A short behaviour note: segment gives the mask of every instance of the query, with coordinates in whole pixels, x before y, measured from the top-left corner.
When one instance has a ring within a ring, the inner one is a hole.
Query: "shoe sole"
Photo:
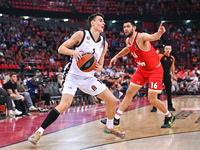
[[[29,141],[33,144],[35,145],[38,144],[34,141],[30,139],[27,140]]]
[[[116,136],[117,137],[124,138],[125,136],[125,134],[120,136],[117,134],[112,133],[107,131],[107,128],[106,130],[104,126],[103,132],[104,130],[104,133],[108,134],[112,134]]]

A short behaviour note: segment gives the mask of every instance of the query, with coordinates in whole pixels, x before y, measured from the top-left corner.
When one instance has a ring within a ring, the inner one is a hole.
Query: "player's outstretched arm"
[[[130,51],[128,47],[128,41],[126,38],[126,47],[125,47],[116,55],[112,58],[109,64],[112,68],[112,64],[114,64],[114,66],[118,58],[122,57],[128,54]]]
[[[164,35],[165,31],[166,31],[164,26],[162,26],[163,22],[162,21],[159,27],[157,32],[153,34],[143,33],[141,35],[141,39],[142,37],[143,41],[156,41],[160,39],[163,33]]]
[[[81,41],[83,37],[83,33],[84,35],[83,31],[78,31],[72,35],[71,38],[66,41],[58,48],[58,52],[61,54],[68,55],[73,55],[78,62],[78,59],[80,59],[82,55],[79,53],[84,51],[81,50],[77,51],[75,51],[71,49],[69,49],[75,45],[78,45]]]

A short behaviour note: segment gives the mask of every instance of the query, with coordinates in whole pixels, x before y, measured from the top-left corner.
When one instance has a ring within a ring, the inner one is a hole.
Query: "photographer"
[[[43,77],[41,73],[38,69],[36,72],[36,76],[35,76],[31,78],[26,79],[23,81],[22,88],[26,91],[28,91],[34,104],[40,100],[45,100],[44,110],[43,108],[42,111],[48,111],[47,107],[50,105],[50,94],[48,93],[44,93],[42,89],[43,88],[48,88],[48,87],[50,80],[48,77],[44,76]],[[27,90],[25,86],[29,87],[28,88]]]

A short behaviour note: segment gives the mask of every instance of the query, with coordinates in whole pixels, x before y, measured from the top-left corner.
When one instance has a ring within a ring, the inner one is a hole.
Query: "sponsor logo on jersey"
[[[90,43],[90,37],[88,36],[87,35],[86,40],[87,38],[86,43]]]
[[[90,37],[88,36],[85,38],[88,40],[90,40]]]
[[[96,89],[96,86],[92,85],[91,87],[93,91],[96,91],[97,87]]]
[[[138,50],[136,43],[135,45],[134,43],[134,49],[137,50]]]
[[[103,48],[104,46],[104,42],[102,40],[101,47],[99,48]]]
[[[139,66],[146,66],[145,62],[144,62],[138,61],[140,62],[137,62]]]

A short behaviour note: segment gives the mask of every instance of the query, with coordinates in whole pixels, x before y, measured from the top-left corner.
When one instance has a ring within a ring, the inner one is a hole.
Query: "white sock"
[[[116,113],[115,114],[115,118],[118,119],[120,118],[122,113],[124,112],[118,109]]]
[[[171,114],[168,110],[165,114],[164,112],[165,117],[171,117]]]
[[[41,126],[36,132],[40,132],[41,135],[43,135],[44,130]]]
[[[106,125],[108,129],[113,129],[114,127],[113,128],[113,123],[114,119],[107,119]]]

